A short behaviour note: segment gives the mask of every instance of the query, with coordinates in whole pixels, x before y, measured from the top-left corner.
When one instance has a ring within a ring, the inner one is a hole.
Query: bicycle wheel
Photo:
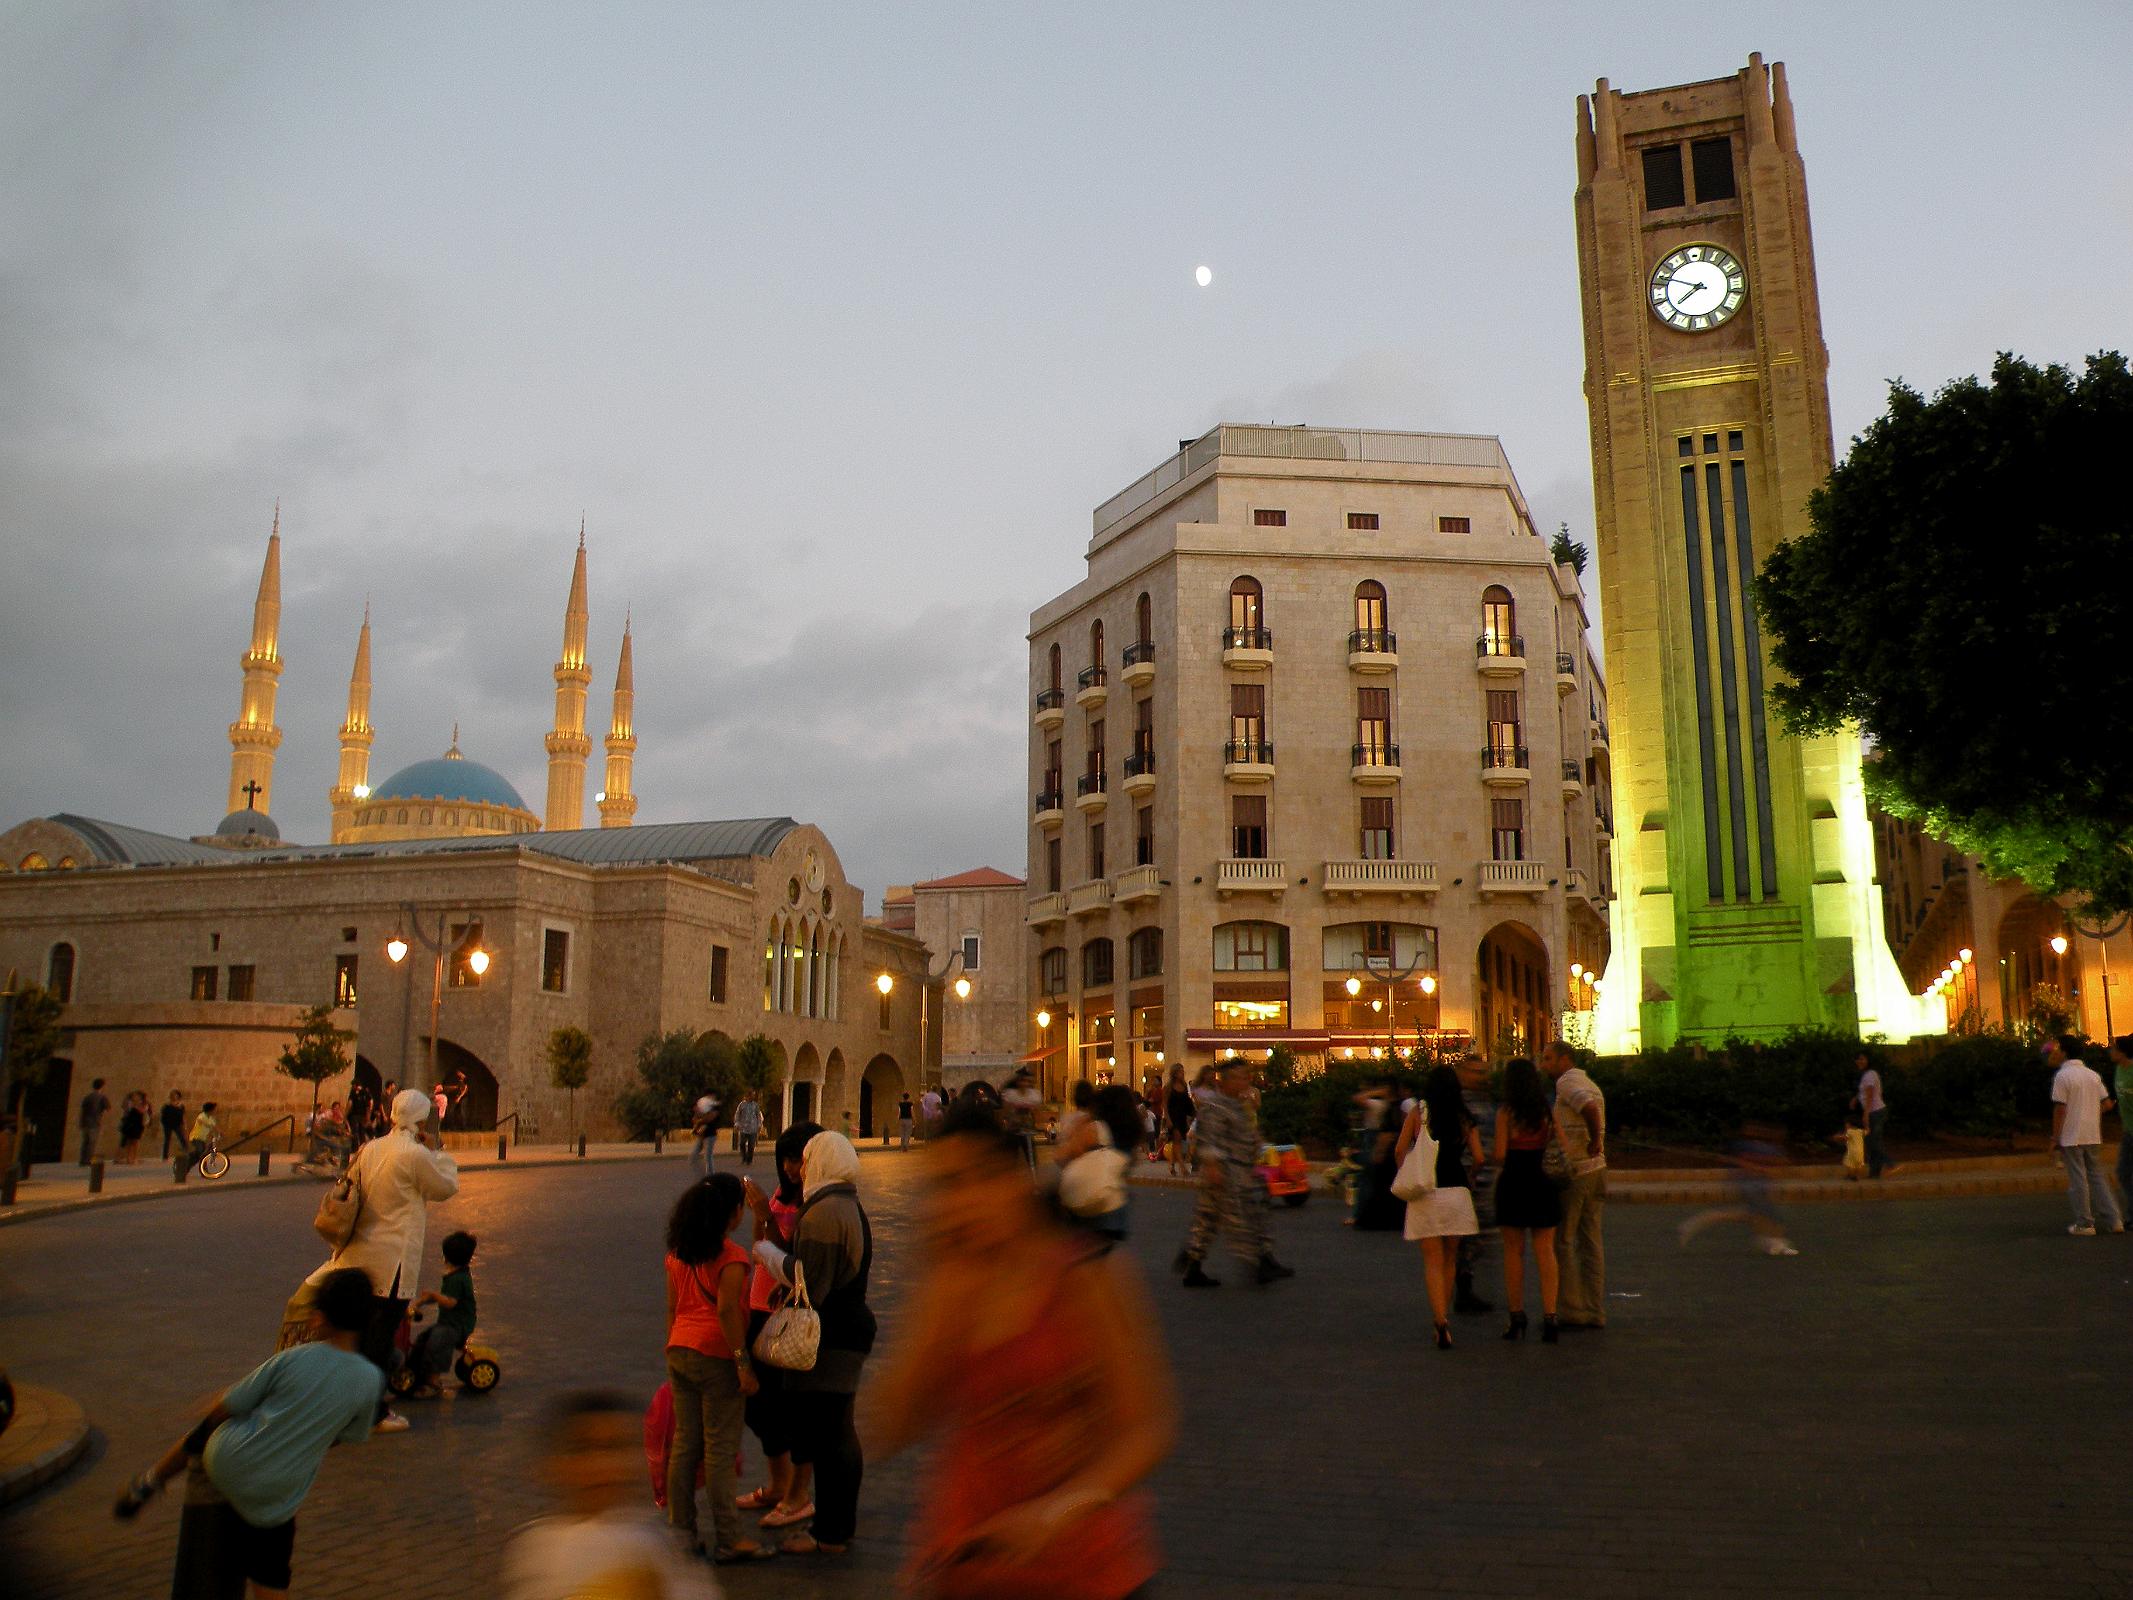
[[[230,1162],[228,1156],[219,1150],[212,1150],[202,1156],[198,1169],[203,1178],[216,1179],[222,1176],[229,1170]]]

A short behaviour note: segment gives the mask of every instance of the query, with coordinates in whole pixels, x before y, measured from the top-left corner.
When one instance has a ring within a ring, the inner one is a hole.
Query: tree
[[[756,1090],[759,1094],[769,1089],[778,1078],[778,1064],[775,1044],[759,1032],[742,1041],[735,1052],[735,1068],[742,1088]]]
[[[586,1030],[565,1024],[553,1030],[545,1047],[553,1086],[566,1089],[570,1092],[571,1142],[576,1140],[575,1094],[589,1079],[592,1064],[593,1042]]]
[[[720,1034],[696,1035],[685,1029],[646,1037],[637,1050],[636,1069],[640,1081],[617,1097],[613,1107],[631,1139],[646,1139],[688,1124],[696,1101],[706,1094],[728,1101],[742,1082],[734,1046]]]
[[[60,1000],[43,987],[32,985],[13,993],[7,1035],[4,1077],[9,1109],[18,1112],[29,1088],[41,1082],[53,1058],[61,1047],[62,1031],[58,1021],[64,1008]]]
[[[276,1064],[277,1071],[298,1081],[307,1082],[312,1086],[311,1115],[315,1123],[320,1083],[349,1071],[351,1063],[345,1046],[355,1035],[336,1027],[332,1006],[321,1004],[306,1010],[289,1045],[284,1047]]]
[[[1551,543],[1551,556],[1553,561],[1559,564],[1569,564],[1578,576],[1582,577],[1586,569],[1588,554],[1586,547],[1580,542],[1573,540],[1569,534],[1567,522],[1559,524],[1559,529]]]
[[[1867,792],[1880,807],[1977,856],[1994,877],[2020,877],[2042,895],[2080,894],[2099,915],[2133,907],[2133,797],[2112,762],[2133,737],[2133,615],[2123,603],[2125,576],[2133,567],[2133,514],[2115,464],[2133,430],[2133,372],[2122,354],[2091,356],[2082,375],[2000,355],[1988,384],[1972,377],[1948,385],[1930,401],[1897,382],[1887,408],[1808,502],[1810,532],[1777,547],[1755,588],[1781,680],[1770,696],[1793,731],[1821,735],[1855,724],[1872,744]]]

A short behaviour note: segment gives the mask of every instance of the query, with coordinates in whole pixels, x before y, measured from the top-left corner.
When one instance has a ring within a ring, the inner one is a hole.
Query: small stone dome
[[[231,813],[220,822],[215,830],[215,837],[224,840],[248,843],[279,843],[281,838],[278,827],[266,813],[248,807]]]

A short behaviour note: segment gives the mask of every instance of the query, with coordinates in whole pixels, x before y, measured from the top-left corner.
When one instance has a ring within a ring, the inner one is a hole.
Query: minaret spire
[[[591,742],[585,731],[584,714],[590,675],[586,656],[589,620],[583,520],[566,611],[562,654],[555,667],[556,699],[555,725],[544,742],[550,758],[544,826],[549,832],[576,829],[582,824],[585,769]]]
[[[611,724],[605,743],[606,754],[604,787],[599,802],[602,828],[630,827],[638,803],[632,789],[635,743],[633,721],[633,678],[631,628],[627,613],[614,691]]]
[[[348,691],[347,714],[340,731],[340,762],[336,782],[329,796],[331,811],[331,843],[342,843],[352,823],[354,806],[368,796],[367,771],[373,731],[369,718],[371,686],[371,623],[367,600]]]
[[[227,812],[250,808],[266,814],[270,806],[274,755],[282,735],[274,722],[277,681],[283,667],[278,648],[280,605],[279,505],[276,501],[273,525],[255,601],[250,646],[240,659],[244,677],[240,716],[229,728],[232,756]]]

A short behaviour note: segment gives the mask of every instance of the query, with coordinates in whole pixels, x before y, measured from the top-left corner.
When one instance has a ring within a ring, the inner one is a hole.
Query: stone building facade
[[[1592,1001],[1582,975],[1606,965],[1608,893],[1606,697],[1575,572],[1553,560],[1496,439],[1466,436],[1223,425],[1096,510],[1085,579],[1032,614],[1027,970],[1032,1044],[1052,1094],[1077,1077],[1141,1083],[1167,1065],[1286,1045],[1302,1054],[1352,1056],[1418,1040],[1532,1048]]]
[[[924,948],[916,939],[865,923],[861,899],[821,830],[783,818],[342,846],[224,849],[63,814],[0,833],[0,857],[44,859],[54,870],[0,872],[0,970],[62,992],[67,1045],[40,1095],[40,1142],[50,1151],[90,1078],[104,1077],[114,1097],[140,1087],[159,1103],[173,1086],[222,1103],[224,1129],[250,1129],[309,1105],[310,1089],[273,1071],[304,1007],[331,1003],[354,1038],[355,1076],[406,1083],[427,1077],[436,939],[455,946],[473,924],[491,961],[482,975],[449,961],[439,993],[436,1065],[469,1075],[468,1124],[483,1128],[516,1111],[528,1133],[555,1140],[569,1133],[569,1095],[550,1086],[544,1045],[555,1028],[575,1024],[594,1038],[593,1080],[576,1096],[579,1125],[597,1139],[616,1133],[610,1105],[633,1076],[634,1050],[645,1037],[680,1029],[740,1039],[760,1031],[776,1044],[781,1078],[768,1106],[775,1120],[810,1114],[859,1132],[916,1077]],[[396,936],[413,946],[397,965],[385,948]],[[899,978],[887,1000],[874,987],[883,971]],[[326,1084],[323,1098],[345,1096],[353,1078]]]
[[[1024,942],[1025,881],[987,866],[911,886],[914,933],[934,956],[934,970],[940,975],[933,999],[937,1020],[931,1028],[929,1062],[939,1082],[951,1093],[978,1079],[1001,1085],[1018,1070],[1029,1027]],[[969,993],[958,994],[958,981],[968,981]]]

